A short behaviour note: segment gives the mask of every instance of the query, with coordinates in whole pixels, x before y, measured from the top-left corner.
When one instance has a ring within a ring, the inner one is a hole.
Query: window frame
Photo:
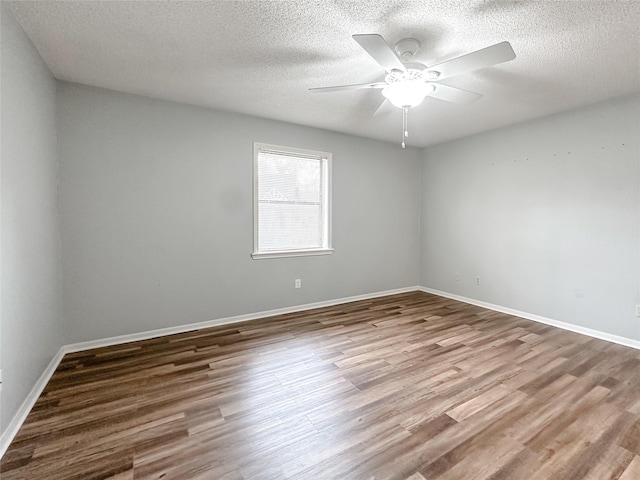
[[[253,147],[253,238],[253,251],[251,255],[253,259],[258,259],[292,257],[307,256],[328,255],[333,253],[332,242],[331,214],[332,206],[331,170],[332,164],[332,153],[317,151],[285,146],[254,142]],[[324,224],[323,229],[324,245],[319,248],[300,248],[280,250],[259,251],[259,186],[258,165],[259,153],[265,151],[286,155],[321,159],[324,163],[322,170],[324,187],[321,195],[324,205],[323,212],[327,212],[322,219]]]

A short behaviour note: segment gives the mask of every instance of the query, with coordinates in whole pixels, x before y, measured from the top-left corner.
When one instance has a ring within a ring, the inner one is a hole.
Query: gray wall
[[[41,374],[62,344],[64,337],[60,313],[59,270],[59,237],[58,232],[55,116],[56,112],[55,81],[32,45],[3,2],[0,6],[2,67],[1,71],[2,131],[1,154],[1,290],[1,326],[0,359],[3,375],[0,427],[3,431]]]
[[[635,306],[640,300],[640,96],[634,95],[425,149],[422,179],[422,251],[421,284],[428,287],[637,340],[640,336],[640,320],[635,315]],[[481,277],[481,285],[474,285],[476,275]],[[456,271],[461,275],[460,281],[455,280]]]
[[[418,280],[421,150],[403,150],[395,145],[282,123],[66,83],[60,85],[59,140],[60,162],[60,198],[63,259],[63,309],[71,331],[70,342],[88,340],[416,285]],[[333,152],[333,255],[327,256],[253,260],[250,256],[253,241],[252,194],[253,141]],[[302,278],[302,289],[294,290],[294,278]]]

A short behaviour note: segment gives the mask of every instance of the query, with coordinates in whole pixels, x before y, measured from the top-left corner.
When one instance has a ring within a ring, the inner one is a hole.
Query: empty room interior
[[[640,474],[640,1],[265,1],[1,1],[0,446],[2,479],[162,479],[637,480]]]

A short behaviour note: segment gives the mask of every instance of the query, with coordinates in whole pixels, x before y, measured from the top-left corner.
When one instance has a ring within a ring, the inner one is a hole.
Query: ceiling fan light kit
[[[378,63],[382,66],[387,73],[383,82],[316,88],[309,89],[313,92],[327,92],[370,88],[382,90],[382,95],[395,106],[403,110],[403,129],[401,146],[405,149],[405,139],[408,135],[407,117],[409,109],[418,106],[428,96],[460,104],[467,104],[479,99],[483,95],[436,82],[438,80],[513,60],[516,56],[510,44],[505,41],[429,67],[413,59],[420,47],[420,42],[412,37],[398,41],[393,50],[379,34],[358,34],[351,37]]]
[[[435,87],[429,83],[425,83],[422,78],[422,71],[409,69],[405,73],[398,71],[394,71],[387,75],[385,79],[387,85],[382,90],[382,95],[386,98],[395,106],[400,108],[407,107],[411,108],[420,104],[428,94],[434,91]]]

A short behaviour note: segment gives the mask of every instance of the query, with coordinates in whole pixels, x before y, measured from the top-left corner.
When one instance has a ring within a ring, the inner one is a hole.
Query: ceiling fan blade
[[[449,77],[513,60],[516,56],[509,42],[505,41],[441,63],[427,68],[425,72],[439,72],[437,78],[440,79]]]
[[[373,115],[373,116],[377,116],[383,113],[384,112],[386,112],[391,104],[389,100],[385,98],[384,100],[376,110]]]
[[[368,89],[372,89],[383,88],[388,85],[384,82],[377,82],[375,83],[359,84],[347,85],[324,87],[310,88],[309,90],[310,92],[319,93],[339,91],[347,90]]]
[[[436,88],[427,96],[459,104],[469,104],[480,99],[483,95],[442,84],[436,83],[431,83],[429,84]]]
[[[377,34],[356,34],[351,36],[361,47],[389,73],[393,70],[400,70],[405,72],[406,68],[402,62],[383,38],[383,37]]]

